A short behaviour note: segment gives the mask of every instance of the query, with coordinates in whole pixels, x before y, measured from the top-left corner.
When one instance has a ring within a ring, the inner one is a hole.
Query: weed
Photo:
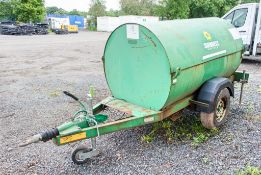
[[[154,139],[155,138],[149,135],[144,135],[141,137],[141,141],[145,143],[149,143],[153,141]]]
[[[208,163],[209,165],[209,161],[208,157],[203,157],[202,160],[203,163],[207,165]]]
[[[199,144],[204,142],[209,138],[206,134],[202,133],[197,133],[199,134],[195,137],[193,137],[192,145],[194,146],[198,146]]]
[[[48,33],[52,33],[54,32],[50,29],[48,29]]]
[[[172,142],[174,139],[174,135],[172,129],[172,122],[168,120],[162,122],[162,127],[166,132],[165,136],[167,137],[168,142]]]
[[[52,91],[54,92],[50,92],[49,94],[51,97],[55,97],[60,96],[60,92],[58,91]]]
[[[260,168],[248,165],[242,170],[240,170],[236,171],[236,175],[261,175],[261,169]]]
[[[97,28],[95,26],[91,26],[91,24],[88,28],[89,31],[97,31]]]
[[[149,143],[153,141],[157,132],[160,128],[160,126],[161,128],[160,123],[154,123],[153,126],[152,130],[149,134],[145,135],[144,134],[141,138],[141,141],[145,143]]]
[[[250,101],[247,105],[246,114],[252,113],[254,111],[254,107],[255,108],[253,103],[251,102]]]
[[[255,107],[253,103],[254,102],[249,102],[247,105],[247,106],[244,118],[247,120],[252,120],[253,117],[254,119],[253,115]]]
[[[219,132],[217,129],[210,130],[203,127],[198,117],[196,116],[190,116],[186,117],[182,117],[175,122],[173,122],[169,120],[165,120],[161,122],[159,122],[153,125],[152,130],[149,134],[142,136],[141,140],[146,143],[148,143],[152,142],[159,131],[159,130],[163,130],[165,136],[168,142],[180,141],[184,142],[191,141],[192,146],[197,146],[202,143],[204,142]]]

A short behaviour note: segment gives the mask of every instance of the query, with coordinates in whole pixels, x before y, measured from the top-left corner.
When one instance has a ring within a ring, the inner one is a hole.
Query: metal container
[[[195,92],[204,82],[215,77],[230,77],[240,65],[243,46],[242,40],[234,27],[225,20],[218,18],[204,18],[202,19],[197,19],[166,21],[143,25],[135,24],[124,24],[118,27],[110,36],[106,44],[103,57],[105,74],[107,82],[112,94],[115,98],[122,99],[126,101],[149,109],[160,110],[177,101]]]
[[[101,16],[103,17],[97,17],[97,31],[107,32],[111,32],[115,30],[116,28],[120,26],[119,17]]]
[[[73,15],[69,15],[70,26],[71,25],[76,25],[80,28],[84,28],[84,17],[83,16]]]

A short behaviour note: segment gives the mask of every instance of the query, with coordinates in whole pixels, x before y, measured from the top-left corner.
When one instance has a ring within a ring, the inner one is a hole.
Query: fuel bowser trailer
[[[93,94],[93,89],[91,88],[86,102],[82,102],[76,97],[68,92],[64,91],[64,93],[80,103],[81,108],[70,121],[52,129],[42,132],[31,137],[19,146],[24,146],[41,141],[45,142],[51,140],[58,146],[86,139],[91,139],[92,146],[82,145],[75,149],[72,154],[72,159],[74,163],[79,164],[85,163],[91,158],[100,154],[96,145],[96,137],[121,130],[158,122],[170,117],[174,120],[179,117],[178,112],[187,107],[193,105],[196,110],[200,112],[200,116],[203,126],[210,129],[220,127],[226,120],[229,115],[230,105],[230,98],[234,96],[234,83],[237,82],[241,83],[240,103],[241,103],[243,86],[248,80],[249,76],[245,71],[241,72],[235,72],[241,63],[244,46],[241,38],[237,30],[228,21],[218,18],[203,18],[199,19],[190,19],[184,20],[164,21],[143,25],[132,23],[124,24],[115,29],[111,34],[107,41],[102,59],[107,83],[111,92],[111,97],[106,98],[96,105],[92,105]],[[127,114],[127,117],[114,121],[108,121],[109,116],[100,114],[105,108],[112,108]]]

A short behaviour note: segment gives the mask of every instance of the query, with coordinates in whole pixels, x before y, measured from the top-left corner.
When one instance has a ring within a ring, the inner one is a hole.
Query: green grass
[[[261,169],[260,168],[248,165],[242,170],[235,171],[237,172],[234,174],[239,175],[261,175]]]
[[[210,138],[215,135],[219,132],[217,129],[211,130],[204,128],[201,123],[198,117],[194,116],[190,116],[186,117],[182,117],[178,120],[175,122],[173,122],[169,120],[165,120],[161,122],[154,124],[150,133],[145,135],[141,138],[142,142],[149,143],[153,141],[159,132],[159,131],[163,131],[159,134],[163,134],[167,142],[171,143],[180,141],[183,142],[191,142],[192,147],[193,146],[198,146],[202,143],[206,141]]]
[[[49,34],[52,33],[54,32],[50,29],[48,29],[48,32]]]
[[[94,26],[89,26],[88,29],[90,31],[97,31],[97,28]]]

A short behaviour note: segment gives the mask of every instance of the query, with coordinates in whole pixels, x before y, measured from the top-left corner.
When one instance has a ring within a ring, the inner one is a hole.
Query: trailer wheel
[[[217,128],[221,126],[226,120],[230,109],[230,93],[228,89],[224,87],[223,91],[222,89],[218,95],[217,93],[218,97],[215,103],[215,105],[214,112],[210,113],[201,112],[200,115],[202,125],[206,128],[211,129]]]
[[[73,162],[78,165],[81,165],[87,163],[88,161],[91,157],[86,156],[86,153],[88,156],[88,153],[92,152],[92,149],[85,145],[81,145],[77,147],[72,153],[72,157],[71,157]]]

